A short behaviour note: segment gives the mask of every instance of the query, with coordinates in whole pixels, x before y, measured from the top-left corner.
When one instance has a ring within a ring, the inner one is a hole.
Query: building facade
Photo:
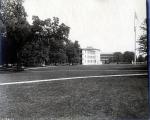
[[[113,60],[113,54],[109,53],[111,54],[102,53],[100,57],[101,57],[102,64],[108,64],[112,62]]]
[[[101,65],[102,63],[100,57],[100,50],[99,49],[95,49],[91,47],[86,47],[88,48],[82,49],[82,65]]]

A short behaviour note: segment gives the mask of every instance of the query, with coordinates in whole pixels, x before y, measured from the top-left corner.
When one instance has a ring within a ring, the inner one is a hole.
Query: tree
[[[6,48],[6,28],[1,19],[0,17],[0,65],[7,63],[7,58],[6,60],[7,56],[5,55],[7,55]]]
[[[63,23],[60,24],[59,19],[60,18],[55,17],[42,20],[37,16],[33,16],[33,25],[31,25],[27,22],[26,17],[27,15],[23,6],[23,0],[3,0],[2,9],[2,13],[1,15],[3,19],[2,20],[6,27],[7,34],[8,48],[7,52],[9,57],[8,62],[13,64],[16,63],[18,67],[22,62],[26,65],[34,65],[46,63],[47,64],[52,63],[56,64],[57,63],[63,63],[69,61],[72,63],[78,63],[79,59],[79,55],[80,47],[77,41],[75,41],[75,43],[71,42],[68,38],[70,30],[70,27],[69,27]]]
[[[145,19],[141,26],[142,34],[139,38],[138,42],[140,47],[139,48],[139,52],[145,55],[147,54],[147,32],[146,21]]]
[[[23,62],[27,65],[46,64],[45,63],[49,61],[49,53],[50,47],[49,40],[47,36],[48,33],[44,26],[45,26],[45,22],[42,20],[40,20],[38,16],[33,16],[33,25],[31,27],[31,36],[33,37],[30,37],[30,41],[27,42],[23,50]]]
[[[115,52],[113,55],[113,59],[115,63],[116,61],[118,65],[120,61],[121,62],[122,62],[123,56],[121,52]]]
[[[21,0],[3,0],[2,3],[2,7],[1,11],[2,19],[3,22],[6,27],[7,35],[8,46],[8,50],[7,50],[9,58],[8,57],[8,62],[14,64],[12,63],[17,63],[17,66],[20,66],[22,53],[22,50],[25,44],[29,39],[28,39],[30,32],[30,26],[26,19],[27,14],[26,13],[24,8],[22,4],[23,4],[23,1]]]
[[[70,28],[63,23],[59,24],[59,18],[54,17],[50,24],[51,26],[50,28],[52,32],[51,33],[49,36],[50,38],[50,53],[49,55],[50,59],[50,63],[54,63],[54,64],[58,63],[62,63],[66,62],[67,57],[66,54],[66,45],[69,41],[68,36],[69,36]]]
[[[133,63],[132,62],[134,59],[134,52],[127,51],[123,53],[123,62],[129,63]]]
[[[68,59],[69,64],[72,64],[77,63],[75,64],[80,63],[80,47],[78,43],[78,41],[75,41],[74,43],[70,41],[67,45],[66,50],[66,52]]]
[[[65,63],[67,59],[66,52],[66,44],[70,41],[68,40],[69,32],[70,28],[63,23],[61,24],[59,24],[59,18],[54,17],[53,19],[47,18],[49,19],[42,20],[37,16],[33,16],[33,25],[31,26],[32,38],[31,42],[29,42],[26,46],[24,50],[24,59],[26,59],[24,62],[26,61],[26,64],[30,65],[31,64],[40,64],[45,63],[49,64]],[[29,59],[30,57],[30,61]]]

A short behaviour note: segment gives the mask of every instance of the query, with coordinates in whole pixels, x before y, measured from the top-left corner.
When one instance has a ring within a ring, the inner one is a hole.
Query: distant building
[[[108,64],[112,62],[113,60],[113,54],[108,54],[104,53],[106,54],[102,53],[100,57],[101,58],[102,64]]]
[[[87,47],[87,48],[82,49],[82,64],[85,65],[98,65],[102,64],[101,60],[100,59],[100,50],[99,49],[95,49],[91,47]]]

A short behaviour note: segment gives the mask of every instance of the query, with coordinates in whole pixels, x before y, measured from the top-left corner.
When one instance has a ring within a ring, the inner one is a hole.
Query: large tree
[[[33,16],[33,24],[31,27],[32,37],[31,42],[29,42],[24,49],[24,61],[27,65],[34,64],[38,64],[45,63],[50,64],[48,63],[55,64],[60,63],[65,63],[67,59],[66,52],[66,45],[67,45],[69,41],[68,37],[70,28],[63,23],[60,24],[59,22],[59,18],[55,17],[52,18],[54,19],[47,18],[49,19],[42,20],[37,16]]]
[[[52,33],[49,35],[51,36],[50,39],[51,37],[50,42],[50,53],[49,58],[50,56],[50,62],[53,63],[62,63],[66,62],[67,57],[66,54],[66,45],[69,41],[68,36],[69,36],[70,28],[63,23],[61,23],[60,25],[59,20],[58,18],[54,17],[51,23],[51,27]]]
[[[7,33],[8,48],[7,52],[9,57],[8,62],[13,64],[17,63],[18,67],[22,62],[26,65],[30,65],[48,63],[46,64],[52,63],[56,64],[57,63],[64,63],[68,61],[71,61],[71,63],[75,63],[79,61],[79,45],[77,41],[74,43],[72,42],[68,39],[70,28],[62,22],[60,25],[59,18],[55,17],[42,20],[37,16],[33,16],[33,24],[31,25],[30,26],[26,19],[27,15],[23,6],[23,0],[3,0],[2,9],[2,20],[6,27]],[[73,49],[72,53],[68,54],[68,49]],[[73,57],[69,56],[73,53]]]
[[[26,18],[27,15],[24,8],[22,4],[23,4],[23,0],[4,0],[2,1],[2,5],[1,12],[2,20],[6,27],[7,35],[8,47],[7,48],[9,59],[8,57],[8,62],[14,64],[12,63],[17,63],[17,65],[20,65],[22,53],[22,50],[25,44],[28,40],[28,39],[30,32],[30,26],[27,21]]]

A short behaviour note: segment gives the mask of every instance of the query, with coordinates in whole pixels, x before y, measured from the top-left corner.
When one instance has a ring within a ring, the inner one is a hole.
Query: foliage
[[[73,42],[69,42],[67,45],[66,49],[66,53],[68,58],[68,62],[71,64],[78,63],[80,63],[80,47],[77,40],[76,42],[75,40],[74,44]]]
[[[134,59],[134,52],[126,51],[125,53],[124,51],[123,58],[123,62],[129,63],[133,63],[132,62]]]
[[[63,23],[60,24],[59,22],[59,18],[55,17],[52,19],[49,18],[44,20],[40,20],[38,16],[33,16],[33,25],[31,26],[32,38],[31,42],[28,43],[25,47],[23,53],[23,57],[25,65],[33,65],[46,63],[47,64],[62,64],[67,62],[72,63],[77,63],[79,58],[78,52],[79,46],[77,41],[75,41],[75,43],[72,42],[68,39],[70,28]],[[70,54],[72,55],[68,54],[70,49],[74,51]],[[76,60],[71,60],[71,59],[75,59]]]
[[[139,50],[139,52],[145,55],[147,54],[147,32],[146,21],[145,19],[141,26],[142,31],[142,35],[140,37],[138,41],[139,45],[140,46],[138,50]]]
[[[122,62],[123,56],[121,52],[116,52],[113,54],[113,59],[115,63],[116,61],[118,65],[119,62]]]
[[[21,0],[4,0],[2,1],[1,14],[3,23],[6,27],[7,35],[7,41],[8,45],[7,46],[8,58],[8,62],[11,63],[15,63],[20,64],[21,56],[21,51],[23,47],[26,43],[28,40],[30,32],[30,26],[26,20],[26,17],[27,15],[24,8],[22,4],[24,2]]]
[[[115,52],[113,55],[113,57],[109,59],[109,63],[116,62],[117,64],[122,63],[132,63],[132,62],[134,59],[134,52],[129,51],[125,51],[124,53],[119,52]]]
[[[20,65],[21,64],[28,65],[49,64],[55,64],[59,63],[60,64],[68,62],[73,64],[74,63],[78,63],[79,61],[79,51],[80,47],[77,41],[73,42],[70,41],[68,37],[69,37],[70,27],[69,27],[63,23],[60,24],[59,19],[60,18],[55,17],[42,20],[37,16],[33,16],[33,24],[31,25],[28,23],[26,19],[27,15],[23,6],[23,0],[4,0],[2,1],[1,10],[1,18],[2,23],[6,26],[7,40],[7,49],[8,63]]]

